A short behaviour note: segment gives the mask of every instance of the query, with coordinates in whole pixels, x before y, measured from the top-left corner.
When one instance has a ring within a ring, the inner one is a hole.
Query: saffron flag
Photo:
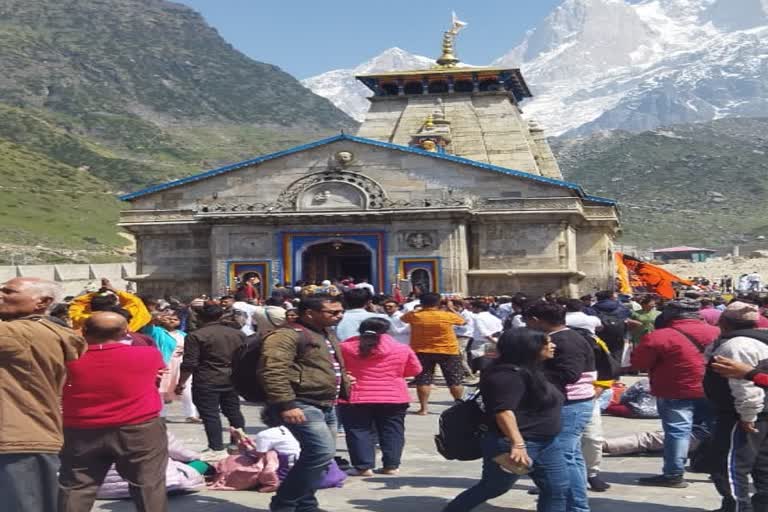
[[[620,292],[629,294],[639,292],[652,293],[666,299],[674,299],[676,294],[672,283],[679,283],[685,285],[693,285],[691,281],[679,277],[660,267],[617,252],[615,258],[617,273],[617,282]]]

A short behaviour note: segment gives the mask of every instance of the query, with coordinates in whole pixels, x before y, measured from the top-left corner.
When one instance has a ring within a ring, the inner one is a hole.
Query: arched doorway
[[[358,280],[362,278],[372,279],[372,252],[361,244],[339,241],[330,241],[309,246],[302,254],[302,279],[306,281],[321,281],[325,279],[336,279],[350,276]]]

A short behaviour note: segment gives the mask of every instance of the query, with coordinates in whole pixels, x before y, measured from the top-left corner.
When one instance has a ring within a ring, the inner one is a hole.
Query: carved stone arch
[[[341,199],[336,207],[329,209],[380,209],[384,207],[388,200],[383,188],[375,181],[368,177],[358,173],[340,170],[329,170],[305,176],[293,182],[281,193],[276,202],[279,208],[296,211],[304,209],[324,209],[321,201],[315,207],[305,195],[312,192],[313,196],[319,193],[338,191]],[[353,191],[359,191],[361,200],[359,202],[354,199]],[[350,202],[347,206],[342,202],[345,198]]]

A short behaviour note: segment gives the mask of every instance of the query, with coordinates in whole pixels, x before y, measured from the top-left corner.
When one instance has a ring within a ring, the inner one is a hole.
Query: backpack
[[[488,430],[485,414],[479,401],[481,393],[475,392],[469,399],[458,402],[441,413],[439,420],[439,432],[434,438],[437,451],[448,460],[470,461],[482,458],[482,438]]]
[[[602,329],[599,331],[601,339],[608,345],[610,351],[619,347],[623,347],[626,330],[626,325],[625,320],[621,318],[617,315],[612,313],[605,313],[599,312],[598,317],[601,321],[603,325]]]
[[[266,401],[266,395],[257,374],[265,340],[270,336],[263,337],[257,333],[246,338],[246,343],[240,346],[233,356],[231,380],[236,392],[248,402],[262,403]],[[301,355],[311,343],[304,327],[296,324],[287,328],[300,333],[300,338],[297,344],[297,357]]]
[[[621,376],[622,372],[621,362],[614,357],[607,348],[607,344],[603,341],[606,346],[605,348],[597,341],[602,339],[587,329],[568,327],[583,336],[590,344],[593,350],[597,375],[597,380],[603,381],[606,380],[613,380]]]

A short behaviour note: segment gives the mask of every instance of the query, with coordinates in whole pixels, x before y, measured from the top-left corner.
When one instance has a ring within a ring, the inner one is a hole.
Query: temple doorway
[[[302,279],[311,282],[348,277],[350,276],[356,279],[365,278],[375,280],[376,276],[372,276],[372,252],[361,244],[338,241],[331,241],[313,245],[307,248],[302,255]]]

